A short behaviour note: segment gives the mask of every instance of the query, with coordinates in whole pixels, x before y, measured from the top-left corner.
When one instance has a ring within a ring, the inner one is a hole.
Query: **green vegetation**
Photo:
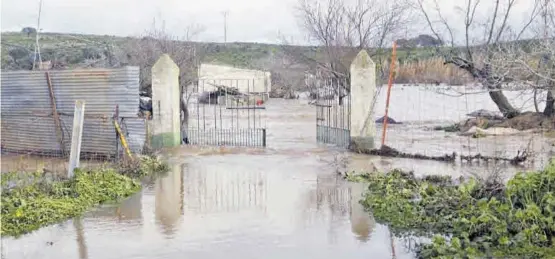
[[[303,46],[236,42],[226,43],[178,41],[163,32],[154,31],[152,35],[159,38],[155,39],[148,35],[142,38],[51,33],[40,33],[41,60],[48,61],[42,65],[52,69],[69,69],[99,67],[116,67],[126,65],[132,65],[141,67],[140,89],[148,92],[150,87],[149,68],[158,57],[162,51],[168,51],[180,67],[183,78],[194,78],[191,61],[193,53],[202,63],[210,63],[250,69],[264,70],[272,72],[272,97],[291,97],[294,91],[304,90],[304,72],[316,69],[319,62],[328,62],[325,48],[316,46]],[[444,64],[443,58],[438,56],[437,49],[433,47],[402,47],[397,50],[397,57],[399,66],[396,75],[396,83],[427,83],[434,84],[443,83],[458,85],[472,81],[465,71]],[[5,70],[32,70],[35,40],[34,35],[20,32],[4,32],[2,35],[1,68]],[[391,50],[386,48],[380,50],[372,49],[368,50],[380,73],[380,80],[387,80]],[[347,68],[358,51],[353,48],[345,48],[342,53],[341,63]],[[196,47],[192,53],[192,46]],[[158,44],[152,44],[158,40]]]
[[[167,170],[167,165],[155,158],[143,157],[134,162],[126,163],[117,167],[121,172],[111,168],[104,168],[92,171],[85,171],[77,169],[73,178],[69,179],[64,179],[54,176],[47,177],[43,172],[21,173],[17,172],[2,174],[1,185],[2,189],[1,206],[1,235],[6,236],[18,236],[35,230],[41,227],[55,223],[80,215],[91,207],[99,204],[121,200],[141,189],[140,177]]]
[[[347,177],[353,181],[361,181],[369,183],[368,191],[361,203],[372,212],[377,222],[388,225],[396,235],[433,236],[431,244],[420,244],[417,252],[418,258],[555,258],[555,163],[551,162],[544,170],[538,172],[522,173],[518,174],[505,185],[496,180],[476,180],[472,179],[457,184],[449,177],[433,176],[417,179],[413,174],[395,170],[387,174],[352,175]]]
[[[78,67],[87,63],[87,59],[96,59],[106,56],[106,51],[114,52],[116,56],[124,56],[129,47],[127,44],[134,38],[102,35],[87,35],[52,33],[42,33],[40,39],[42,60],[52,60],[66,68]],[[261,64],[266,63],[269,57],[279,56],[285,52],[294,53],[300,53],[308,57],[317,59],[323,55],[322,48],[310,46],[289,46],[273,44],[251,43],[225,43],[195,42],[199,48],[199,53],[204,56],[202,61],[223,64],[246,68],[262,69]],[[34,35],[17,32],[3,32],[2,37],[2,69],[30,69],[35,41]],[[400,61],[413,61],[429,59],[435,56],[434,48],[413,48],[409,49],[399,49],[397,55]],[[377,54],[374,58],[388,59],[391,51],[389,48]]]

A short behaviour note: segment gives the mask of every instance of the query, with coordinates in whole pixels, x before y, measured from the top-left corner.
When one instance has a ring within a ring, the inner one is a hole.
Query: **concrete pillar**
[[[374,140],[376,133],[376,128],[373,113],[373,103],[376,92],[376,67],[366,50],[361,50],[350,65],[351,87],[350,93],[351,97],[351,148],[356,151],[361,150],[368,150],[374,148]]]
[[[151,144],[153,149],[157,149],[163,147],[171,147],[180,145],[181,141],[180,122],[180,109],[179,72],[179,68],[167,54],[163,54],[152,68],[152,98],[153,116],[152,139]]]

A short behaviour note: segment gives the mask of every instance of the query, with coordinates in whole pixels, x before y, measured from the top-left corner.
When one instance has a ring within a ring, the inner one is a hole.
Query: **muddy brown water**
[[[392,258],[394,252],[396,258],[413,258],[406,240],[391,237],[387,227],[377,223],[358,203],[365,186],[344,182],[335,172],[337,166],[332,161],[344,156],[349,170],[364,170],[373,164],[381,170],[400,168],[412,170],[417,174],[471,175],[503,170],[507,176],[519,171],[543,167],[553,153],[552,140],[536,135],[468,139],[449,133],[430,131],[431,127],[464,118],[465,114],[481,108],[494,109],[487,96],[479,95],[453,98],[418,88],[398,87],[393,91],[390,116],[406,124],[392,125],[387,138],[388,144],[405,152],[419,152],[431,155],[439,155],[452,152],[467,154],[479,152],[490,155],[511,155],[519,148],[529,145],[536,151],[534,161],[521,168],[515,168],[504,165],[471,165],[374,157],[349,154],[337,149],[316,144],[314,108],[307,101],[273,99],[268,102],[265,121],[268,129],[268,147],[264,149],[244,148],[214,148],[182,147],[166,151],[163,155],[171,164],[171,171],[145,187],[143,191],[116,205],[102,207],[88,213],[81,218],[46,227],[17,239],[2,238],[2,258],[185,258]],[[379,98],[376,117],[380,117],[384,98]],[[527,97],[508,95],[517,102],[526,103]]]

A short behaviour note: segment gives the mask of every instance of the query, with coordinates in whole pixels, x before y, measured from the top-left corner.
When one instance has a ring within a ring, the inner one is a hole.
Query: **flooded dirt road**
[[[401,168],[414,170],[418,174],[432,173],[456,176],[498,170],[500,166],[469,166],[437,162],[373,157],[349,154],[316,143],[314,108],[307,101],[271,99],[267,104],[266,123],[268,130],[268,147],[264,149],[182,147],[167,151],[164,155],[170,163],[172,170],[149,185],[140,192],[120,204],[100,208],[77,219],[41,229],[18,239],[2,238],[2,258],[186,258],[379,258],[391,258],[394,250],[396,258],[413,258],[404,240],[391,238],[388,228],[379,224],[357,203],[365,187],[345,182],[335,174],[338,157],[345,157],[349,170],[366,170],[372,163],[380,169]],[[542,167],[552,153],[550,142],[541,136],[497,137],[469,140],[450,133],[430,131],[430,127],[448,120],[457,121],[473,109],[466,109],[467,100],[458,104],[442,95],[421,92],[421,105],[416,103],[414,90],[406,88],[394,90],[390,115],[397,120],[409,122],[402,125],[393,125],[388,135],[388,144],[402,151],[441,154],[453,152],[480,152],[491,155],[509,152],[531,142],[537,153],[535,163],[527,164],[528,168]],[[376,117],[380,117],[383,104],[381,97],[376,107]],[[509,173],[525,169],[505,168]],[[485,104],[478,108],[494,109]],[[440,109],[447,106],[461,108]]]

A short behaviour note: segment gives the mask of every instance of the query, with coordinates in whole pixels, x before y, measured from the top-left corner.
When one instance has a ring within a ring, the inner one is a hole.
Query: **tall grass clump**
[[[460,85],[468,84],[473,82],[472,78],[468,74],[467,72],[452,65],[445,65],[443,59],[439,58],[430,58],[419,60],[402,62],[398,65],[398,69],[396,77],[396,83],[407,84],[437,84]]]

